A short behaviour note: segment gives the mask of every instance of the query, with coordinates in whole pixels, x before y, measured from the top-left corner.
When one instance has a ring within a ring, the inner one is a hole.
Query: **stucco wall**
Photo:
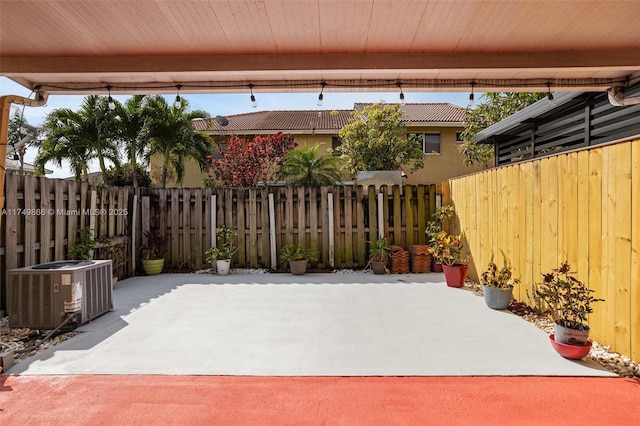
[[[485,169],[483,165],[468,166],[464,164],[463,159],[459,152],[458,148],[460,144],[456,140],[456,132],[462,131],[463,127],[423,127],[419,128],[411,128],[411,132],[420,133],[441,133],[441,154],[437,155],[425,155],[424,166],[425,167],[413,173],[409,173],[409,167],[407,167],[407,184],[438,184],[447,179],[472,173]]]
[[[462,131],[462,127],[414,127],[409,130],[416,133],[441,133],[441,155],[425,155],[424,168],[412,173],[409,171],[411,167],[404,167],[407,174],[406,184],[430,184],[439,183],[444,180],[476,172],[486,168],[482,165],[466,166],[463,162],[463,158],[458,151],[459,143],[456,142],[456,132]],[[317,143],[321,145],[320,152],[326,152],[331,146],[332,134],[302,134],[294,136],[294,141],[300,146],[306,145],[311,146]],[[185,177],[180,187],[201,187],[205,175],[201,173],[196,163],[191,160],[186,163]],[[158,186],[160,178],[160,163],[159,158],[154,158],[151,165],[152,177],[154,181],[154,186]],[[175,187],[175,179],[169,178],[167,187]]]

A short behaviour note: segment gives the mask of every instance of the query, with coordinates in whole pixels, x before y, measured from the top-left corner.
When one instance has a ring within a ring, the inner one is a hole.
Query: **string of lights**
[[[375,90],[384,91],[398,90],[401,105],[405,103],[405,89],[412,91],[457,91],[470,90],[469,106],[473,108],[475,92],[522,91],[533,91],[546,92],[550,103],[554,104],[554,96],[551,90],[564,91],[577,90],[583,92],[585,87],[607,90],[613,87],[627,87],[640,80],[640,76],[616,78],[544,79],[487,79],[461,80],[457,79],[363,80],[318,81],[314,80],[257,81],[249,82],[229,81],[225,82],[215,81],[128,84],[115,82],[102,85],[83,86],[71,83],[54,85],[44,84],[35,86],[34,90],[60,92],[107,93],[111,110],[115,107],[111,96],[112,92],[127,93],[169,93],[176,90],[175,106],[179,107],[181,100],[180,92],[199,93],[236,93],[248,89],[252,108],[257,108],[257,100],[254,91],[274,92],[281,91],[294,91],[309,92],[319,88],[318,105],[322,105],[326,90],[341,91]]]
[[[249,88],[250,92],[259,91],[276,91],[280,89],[307,89],[320,88],[322,92],[333,89],[341,90],[348,89],[376,89],[399,90],[408,89],[428,91],[432,89],[456,89],[460,91],[467,89],[471,91],[498,91],[498,89],[524,89],[539,88],[545,91],[548,87],[563,90],[579,87],[601,87],[605,89],[613,86],[628,85],[640,80],[640,76],[635,77],[588,79],[583,78],[577,79],[485,79],[463,80],[445,79],[375,80],[321,81],[309,80],[279,81],[271,80],[265,81],[243,82],[236,81],[228,82],[209,81],[158,83],[107,83],[100,85],[83,86],[74,83],[42,84],[33,87],[46,91],[92,92],[97,91],[109,92],[148,91],[186,91],[191,92],[202,90],[238,91]]]

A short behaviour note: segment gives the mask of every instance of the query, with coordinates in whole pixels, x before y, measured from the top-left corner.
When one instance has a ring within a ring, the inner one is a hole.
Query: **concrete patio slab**
[[[79,328],[80,334],[19,363],[9,373],[22,375],[112,374],[311,376],[616,376],[590,360],[572,361],[560,357],[551,347],[546,333],[507,311],[495,311],[487,308],[482,298],[470,290],[447,288],[442,274],[376,275],[358,272],[294,275],[286,274],[235,274],[224,276],[205,274],[164,274],[152,277],[136,277],[119,282],[114,292],[114,310]]]

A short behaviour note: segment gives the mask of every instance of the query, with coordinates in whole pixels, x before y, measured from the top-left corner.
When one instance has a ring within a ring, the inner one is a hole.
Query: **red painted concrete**
[[[190,425],[202,424],[243,425],[431,425],[638,425],[640,421],[640,380],[616,378],[508,377],[256,377],[177,376],[1,376],[0,381],[0,425],[128,425],[161,424]]]

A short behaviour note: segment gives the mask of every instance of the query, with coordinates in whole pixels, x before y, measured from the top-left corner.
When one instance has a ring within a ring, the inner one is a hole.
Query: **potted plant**
[[[344,168],[355,175],[361,174],[357,179],[360,184],[402,184],[401,173],[399,169],[401,165],[411,163],[411,172],[424,167],[424,155],[421,142],[415,135],[407,135],[407,123],[399,104],[387,104],[383,102],[379,102],[354,110],[350,122],[340,130],[339,135],[342,142],[337,148],[345,162]],[[382,178],[374,175],[380,171],[386,177]],[[371,182],[363,182],[364,177],[363,172]],[[393,179],[387,183],[380,179]]]
[[[389,273],[389,270],[387,269],[387,265],[391,248],[386,238],[379,238],[374,241],[370,242],[369,255],[370,257],[369,264],[375,275],[376,274],[382,274]]]
[[[503,260],[503,266],[499,270],[498,267],[494,262],[494,254],[492,253],[491,259],[486,269],[481,275],[481,283],[483,287],[483,295],[485,302],[489,308],[493,309],[502,310],[507,308],[513,296],[513,287],[521,281],[516,278],[512,278],[512,266],[504,251],[500,250]]]
[[[427,220],[425,232],[427,236],[428,245],[432,246],[435,244],[439,234],[442,230],[442,226],[445,220],[453,217],[455,210],[453,205],[445,205],[437,208],[429,221]],[[437,261],[435,255],[432,258],[432,265],[431,270],[434,272],[443,272],[442,264]]]
[[[161,232],[152,230],[143,232],[143,244],[141,245],[143,269],[147,275],[156,275],[161,273],[163,269],[164,261],[163,255],[166,250],[166,244],[168,243],[168,239],[163,236]]]
[[[282,262],[288,263],[290,270],[293,275],[302,275],[306,272],[308,261],[315,259],[317,254],[316,251],[300,244],[289,244],[282,247],[280,251],[280,257]]]
[[[450,235],[444,231],[440,231],[433,243],[430,247],[430,251],[438,263],[442,264],[446,282],[448,287],[463,287],[468,271],[469,266],[462,254],[462,243],[463,235]]]
[[[578,359],[587,355],[592,344],[588,339],[590,327],[586,324],[588,314],[593,313],[592,303],[604,301],[593,296],[594,290],[589,289],[583,282],[574,277],[575,273],[571,271],[569,263],[565,261],[559,268],[552,269],[550,273],[543,274],[543,282],[538,284],[535,292],[534,299],[543,303],[541,307],[544,313],[550,315],[554,322],[554,334],[550,335],[550,339],[555,349],[564,356],[569,352],[572,358]],[[568,348],[564,346],[579,346],[584,349],[577,351],[573,348]]]
[[[211,263],[215,262],[217,273],[221,275],[227,275],[229,272],[232,257],[238,249],[236,245],[237,233],[237,229],[224,225],[216,228],[216,241],[220,243],[220,247],[216,246],[210,248],[205,251],[205,260]]]

